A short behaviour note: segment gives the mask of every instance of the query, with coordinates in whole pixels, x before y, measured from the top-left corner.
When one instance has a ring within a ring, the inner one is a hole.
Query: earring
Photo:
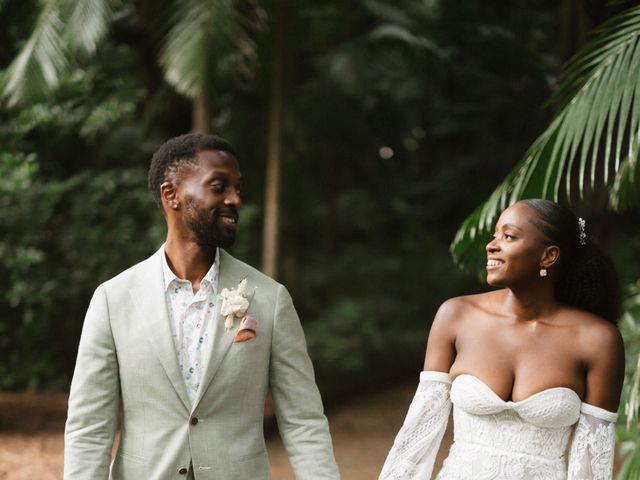
[[[174,209],[177,209],[178,205],[178,203],[174,201],[174,202],[171,203],[171,207]]]
[[[540,277],[546,277],[548,273],[546,268],[545,267],[541,267],[539,273]]]

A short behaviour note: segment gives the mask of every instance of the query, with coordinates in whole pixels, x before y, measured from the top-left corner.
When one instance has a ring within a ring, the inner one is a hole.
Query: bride
[[[617,279],[611,263],[586,236],[584,222],[563,206],[546,200],[534,199],[517,202],[505,210],[499,218],[493,237],[487,245],[487,283],[503,289],[447,300],[438,310],[429,335],[424,367],[416,393],[380,475],[381,480],[430,479],[433,465],[453,403],[454,442],[436,480],[473,480],[492,479],[515,480],[611,480],[615,443],[614,430],[624,373],[624,355],[622,339],[616,327],[618,295]]]

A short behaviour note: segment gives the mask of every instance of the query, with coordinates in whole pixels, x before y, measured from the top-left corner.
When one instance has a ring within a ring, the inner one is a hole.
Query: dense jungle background
[[[324,1],[250,0],[116,0],[72,1],[0,0],[0,233],[0,391],[65,392],[69,386],[85,311],[95,286],[154,252],[164,242],[164,221],[147,190],[146,175],[152,153],[167,138],[192,130],[214,133],[231,141],[237,150],[245,182],[238,240],[230,253],[278,278],[291,292],[303,323],[319,383],[328,407],[339,406],[356,396],[417,380],[432,315],[445,298],[486,290],[471,254],[459,253],[460,244],[476,251],[488,236],[491,217],[469,217],[505,179],[517,186],[519,179],[511,176],[529,149],[570,104],[585,77],[562,74],[569,59],[591,59],[601,35],[631,36],[630,53],[616,64],[630,75],[613,77],[612,84],[631,89],[617,112],[600,105],[609,120],[601,136],[613,138],[615,162],[603,145],[592,146],[595,181],[570,190],[523,188],[531,196],[558,196],[586,218],[591,232],[612,254],[620,275],[626,310],[620,324],[627,342],[628,378],[619,432],[620,456],[638,468],[636,417],[638,378],[634,378],[640,345],[640,244],[637,151],[623,145],[637,145],[640,113],[639,47],[640,23],[637,2],[590,0],[477,1],[403,0]],[[565,128],[583,128],[580,139],[601,135],[584,114],[582,124],[563,116]],[[556,175],[578,185],[576,167],[556,168]],[[561,148],[546,156],[579,155]]]

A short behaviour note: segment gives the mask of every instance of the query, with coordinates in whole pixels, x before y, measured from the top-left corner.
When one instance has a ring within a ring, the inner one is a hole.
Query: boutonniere
[[[227,330],[231,329],[235,318],[243,318],[249,306],[249,302],[246,296],[246,291],[247,281],[245,277],[240,283],[236,289],[230,289],[224,288],[219,295],[222,301],[220,313],[225,317],[225,329]]]

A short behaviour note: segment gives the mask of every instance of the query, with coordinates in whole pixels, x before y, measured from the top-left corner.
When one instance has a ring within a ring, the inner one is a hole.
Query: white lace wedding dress
[[[448,374],[441,372],[421,372],[419,385],[403,425],[397,436],[380,475],[380,480],[430,480],[437,452],[447,424],[450,410],[453,403],[454,442],[436,480],[611,480],[615,445],[614,430],[616,414],[582,402],[574,391],[565,387],[550,388],[518,402],[504,401],[476,376],[460,375],[451,383]]]

